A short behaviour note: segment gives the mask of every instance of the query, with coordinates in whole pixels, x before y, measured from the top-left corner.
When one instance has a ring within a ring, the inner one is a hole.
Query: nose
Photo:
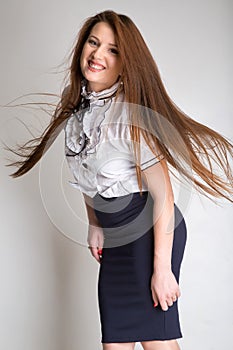
[[[98,59],[102,59],[104,56],[104,51],[102,47],[100,46],[98,47],[96,47],[95,50],[94,49],[92,56],[93,54],[93,58]]]

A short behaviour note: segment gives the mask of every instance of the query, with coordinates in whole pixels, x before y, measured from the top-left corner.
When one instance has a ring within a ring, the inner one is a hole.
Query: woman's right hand
[[[104,236],[102,227],[89,224],[88,233],[88,237],[87,241],[88,243],[88,247],[90,250],[92,255],[99,263],[101,262],[103,245],[104,241]]]

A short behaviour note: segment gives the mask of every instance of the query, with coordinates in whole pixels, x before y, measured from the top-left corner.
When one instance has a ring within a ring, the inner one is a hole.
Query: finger
[[[172,297],[173,302],[176,302],[177,301],[177,297],[178,296],[174,295]]]
[[[102,248],[98,247],[97,251],[100,256],[102,256],[103,250]]]
[[[152,288],[151,292],[152,292],[153,306],[156,307],[158,306],[159,302],[158,298],[154,290]]]
[[[154,295],[153,298],[153,302],[154,302],[153,306],[156,307],[157,307],[159,303],[158,299],[156,295]]]
[[[168,306],[166,301],[162,301],[161,300],[160,305],[163,311],[167,311],[168,310]]]
[[[100,258],[98,252],[98,248],[96,247],[89,247],[90,250],[93,257],[99,262],[100,262]]]
[[[100,257],[98,253],[98,248],[92,248],[92,252],[95,259],[99,262],[100,262]]]
[[[173,305],[173,301],[172,298],[170,298],[166,300],[167,305],[170,307]]]
[[[101,263],[103,250],[102,248],[98,248],[97,252],[99,257],[99,260]]]

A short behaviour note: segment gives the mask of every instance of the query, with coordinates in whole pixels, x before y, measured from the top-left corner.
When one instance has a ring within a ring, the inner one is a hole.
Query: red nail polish
[[[158,304],[154,303],[154,307],[157,307]]]
[[[102,249],[99,249],[98,252],[99,255],[102,255]]]

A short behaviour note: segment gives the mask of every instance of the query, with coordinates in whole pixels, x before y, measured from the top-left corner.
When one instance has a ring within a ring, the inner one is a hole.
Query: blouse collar
[[[117,90],[120,84],[120,82],[117,82],[109,88],[107,89],[105,89],[99,92],[92,91],[90,92],[87,91],[87,81],[84,79],[82,82],[82,90],[81,94],[85,99],[89,99],[91,101],[89,102],[95,101],[100,99],[104,99],[112,96]]]

